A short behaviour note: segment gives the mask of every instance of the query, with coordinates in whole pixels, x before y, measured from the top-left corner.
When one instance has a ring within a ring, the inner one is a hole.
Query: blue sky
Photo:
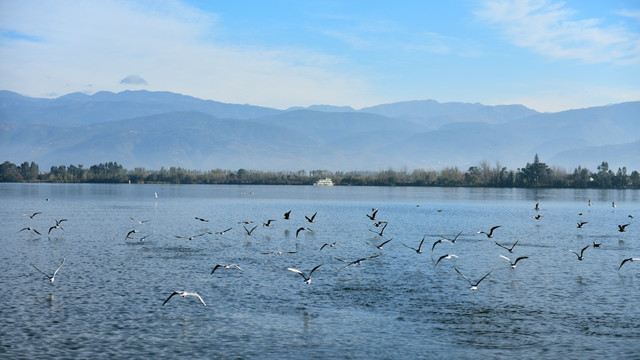
[[[55,97],[74,92],[138,90],[170,91],[228,103],[243,103],[280,108],[325,104],[358,108],[397,101],[431,99],[439,101],[478,102],[489,105],[520,103],[539,111],[554,111],[640,100],[640,1],[471,0],[418,2],[414,1],[166,1],[159,4],[154,1],[0,1],[0,88],[35,97]]]

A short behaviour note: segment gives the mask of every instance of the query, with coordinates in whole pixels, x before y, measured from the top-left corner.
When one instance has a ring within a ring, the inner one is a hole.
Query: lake
[[[0,184],[1,238],[0,358],[189,358],[366,359],[591,358],[640,358],[640,262],[628,262],[618,271],[623,259],[640,256],[640,190],[631,190],[357,187],[80,184]],[[163,302],[175,291],[198,292],[207,306],[194,297],[173,296],[163,307]],[[51,284],[32,264],[51,276],[64,258],[65,262]],[[376,221],[387,221],[384,233],[368,218],[377,207]],[[489,273],[474,292],[454,267],[474,283]],[[319,264],[309,283],[288,268],[298,269],[306,275]],[[500,254],[511,259],[528,255],[513,268]],[[219,268],[211,274],[216,264],[233,264],[244,270]],[[477,233],[500,224],[491,238]],[[444,241],[431,248],[440,237],[452,239],[461,232],[455,243]],[[377,255],[356,266],[348,262]],[[582,261],[574,254],[588,245]],[[412,251],[425,238],[421,253]],[[304,219],[318,212],[312,224]],[[512,253],[497,245],[514,246]],[[617,226],[630,223],[623,233]],[[436,262],[447,253],[455,256]],[[290,221],[282,216],[291,209]],[[380,249],[374,246],[391,239]],[[275,219],[268,227],[260,224]],[[588,222],[578,229],[579,220]],[[52,228],[61,219],[60,229]]]

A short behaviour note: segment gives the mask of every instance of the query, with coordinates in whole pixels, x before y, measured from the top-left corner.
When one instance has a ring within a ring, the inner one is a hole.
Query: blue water
[[[536,358],[638,358],[640,345],[640,262],[629,262],[617,271],[622,259],[640,256],[640,191],[350,187],[52,184],[0,184],[0,285],[0,358],[174,358],[179,355],[200,358],[345,358]],[[369,230],[379,231],[365,215],[379,207],[377,219],[389,221],[382,237]],[[174,296],[164,307],[162,303],[175,290],[199,292],[207,306],[203,307],[197,299]],[[465,279],[453,270],[453,265],[473,281],[493,270],[474,292]],[[52,285],[29,264],[51,273],[67,258]],[[320,263],[309,285],[287,267],[294,267],[306,273]],[[355,260],[376,254],[382,255],[338,272],[346,264],[335,259]],[[500,256],[529,256],[513,269]],[[244,271],[219,269],[210,274],[215,264],[237,263]],[[429,250],[440,235],[452,238],[462,232],[455,244],[444,242]],[[572,252],[596,241],[600,248],[588,247],[581,262]],[[249,237],[240,221],[253,221],[258,227]],[[500,225],[492,239],[476,232]],[[417,247],[424,235],[426,239],[421,255],[401,245]],[[497,246],[494,241],[510,246],[519,239],[513,254]],[[448,252],[461,258],[443,260],[434,268],[435,260]],[[377,244],[392,238],[381,251],[366,242]],[[261,252],[298,250],[293,254],[265,254]],[[630,223],[625,233],[618,232],[617,224]],[[63,217],[62,229],[47,230]],[[314,231],[302,231],[296,240],[296,230],[303,225]],[[344,246],[319,248],[325,243],[337,242]],[[213,232],[190,240],[175,238]],[[318,212],[314,224],[303,218]],[[31,226],[43,234],[19,231]],[[259,226],[271,218],[277,220],[269,227]],[[141,225],[129,219],[152,220]],[[133,239],[124,240],[127,233],[134,229]],[[589,221],[581,230],[576,221]],[[291,221],[282,218],[291,209]],[[234,227],[222,236],[214,233]],[[23,215],[43,212],[32,219]],[[533,210],[539,200],[541,210]]]

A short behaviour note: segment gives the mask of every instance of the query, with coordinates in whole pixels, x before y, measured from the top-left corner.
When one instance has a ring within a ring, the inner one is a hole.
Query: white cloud
[[[2,2],[0,6],[0,33],[11,31],[22,36],[0,38],[0,87],[33,96],[60,95],[76,91],[88,92],[100,90],[122,91],[130,85],[120,83],[123,74],[140,73],[154,80],[148,90],[167,90],[225,102],[238,102],[286,108],[295,105],[310,105],[318,102],[359,106],[344,103],[367,91],[368,84],[350,71],[341,59],[308,51],[292,49],[270,49],[226,44],[220,39],[226,30],[220,27],[220,18],[216,15],[188,7],[177,1],[159,2],[130,2],[110,1],[90,2],[67,0],[68,1]],[[40,41],[24,41],[32,38]]]
[[[640,34],[621,25],[604,26],[601,19],[575,19],[576,11],[565,7],[563,3],[554,2],[543,0],[489,0],[484,3],[482,8],[475,13],[480,19],[497,26],[508,40],[521,47],[528,48],[538,53],[557,59],[575,59],[590,63],[603,63],[607,62],[622,65],[634,64],[640,62]]]

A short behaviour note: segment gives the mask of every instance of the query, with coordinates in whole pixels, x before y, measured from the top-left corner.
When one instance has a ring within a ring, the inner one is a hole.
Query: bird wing
[[[175,291],[163,302],[162,306],[163,306],[175,295],[179,294],[179,292]]]
[[[493,270],[490,271],[479,280],[477,282],[475,285],[476,286],[478,286],[480,283],[481,282],[487,277],[488,277]]]
[[[32,229],[36,234],[41,235],[41,233],[35,229]]]
[[[213,274],[217,269],[218,268],[224,265],[218,264],[212,269],[212,270],[210,274]]]
[[[436,262],[434,266],[434,268],[437,266],[440,261],[448,256],[446,253],[445,255],[443,255],[440,257],[439,258]]]
[[[43,274],[49,279],[53,278],[50,276],[49,275],[38,268],[32,263],[30,264],[38,271]]]
[[[321,266],[323,265],[321,264],[320,264],[316,266],[310,271],[309,277],[311,277],[311,274],[317,269]]]
[[[493,242],[500,247],[505,249],[508,250],[510,249],[505,246],[495,241]]]
[[[582,249],[580,253],[580,256],[583,256],[584,251],[591,245],[588,245],[583,248]]]
[[[423,237],[420,243],[419,242],[419,246],[417,250],[415,251],[420,251],[423,244],[425,240],[426,236],[423,236]]]
[[[52,277],[56,277],[55,276],[60,269],[63,265],[65,262],[66,258],[65,256],[62,261],[58,268],[54,271],[56,272],[54,272]]]
[[[412,247],[405,245],[407,244],[402,243],[402,245],[417,252],[418,250],[419,252],[419,250]]]
[[[530,257],[526,256],[521,256],[523,257],[519,257],[514,261],[514,265],[518,263],[518,261],[525,259],[527,259]]]
[[[472,285],[471,280],[466,276],[462,273],[454,266],[454,270],[468,281],[469,284]]]
[[[498,256],[510,262],[511,264],[511,260],[507,257],[503,255],[500,255]]]
[[[510,248],[509,251],[511,252],[518,243],[519,242],[519,238]]]
[[[330,245],[326,243],[322,245],[320,249],[321,250],[328,245]]]
[[[288,270],[301,275],[304,279],[308,279],[307,278],[304,274],[304,273],[297,269],[293,268],[287,268],[287,270]]]
[[[628,259],[624,259],[621,263],[618,269],[619,271],[621,267],[627,262],[631,260],[631,258],[626,258]]]
[[[237,268],[238,270],[243,271],[242,267],[241,269],[237,264],[230,264],[230,266],[233,266]]]
[[[432,246],[431,252],[433,252],[434,249],[437,244],[442,242],[444,240],[440,239],[436,241],[435,241]]]
[[[204,306],[206,307],[206,304],[205,303],[199,294],[195,293],[191,294],[199,299],[199,300],[203,305]]]
[[[381,247],[392,240],[394,239],[390,239],[388,240],[387,240],[380,244],[379,247]]]

